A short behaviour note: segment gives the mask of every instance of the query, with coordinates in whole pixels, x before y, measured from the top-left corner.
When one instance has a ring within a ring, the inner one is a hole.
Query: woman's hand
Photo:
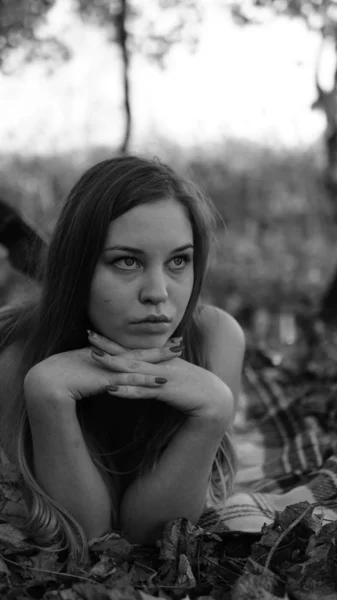
[[[116,379],[116,373],[109,367],[93,359],[93,354],[91,348],[87,347],[81,349],[55,354],[35,365],[27,374],[24,381],[24,389],[26,400],[32,400],[37,399],[43,401],[50,399],[55,400],[64,404],[70,401],[77,401],[85,397],[106,392],[109,387],[115,385]],[[131,366],[140,359],[149,362],[145,364],[170,361],[177,355],[170,349],[176,347],[177,343],[168,342],[163,348],[159,348],[139,350],[127,350],[121,346],[103,338],[102,346],[108,342],[111,354],[115,353],[116,366],[117,370],[121,368],[125,371],[125,361],[121,365],[118,361],[122,358],[122,354],[128,357],[128,366],[130,370],[130,374],[125,373],[124,383],[130,385],[134,380],[134,374]],[[155,381],[157,375],[149,370],[148,373],[140,375],[137,379],[137,386],[146,386],[146,389],[158,388],[163,384]]]
[[[92,358],[99,364],[111,372],[114,387],[107,390],[110,394],[118,397],[137,398],[153,398],[171,405],[191,416],[214,418],[227,424],[232,420],[233,404],[233,398],[230,390],[222,380],[211,372],[185,361],[179,357],[180,352],[175,353],[179,346],[170,351],[165,355],[165,349],[150,349],[128,350],[101,336],[89,332],[89,340],[93,345]],[[149,376],[162,383],[156,386],[149,386],[146,382]]]

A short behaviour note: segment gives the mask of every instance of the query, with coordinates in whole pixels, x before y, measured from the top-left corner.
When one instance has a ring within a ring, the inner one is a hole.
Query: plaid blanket
[[[239,468],[233,493],[218,515],[218,526],[238,531],[259,532],[264,523],[269,524],[274,521],[275,512],[284,510],[289,505],[304,501],[321,504],[313,511],[323,516],[323,523],[337,519],[337,375],[336,344],[330,341],[330,353],[319,348],[320,356],[312,356],[304,368],[297,365],[289,369],[265,364],[261,367],[248,362],[244,368],[243,389],[236,419],[234,439],[239,459]],[[214,511],[210,510],[202,516],[200,525],[211,528],[216,522]]]

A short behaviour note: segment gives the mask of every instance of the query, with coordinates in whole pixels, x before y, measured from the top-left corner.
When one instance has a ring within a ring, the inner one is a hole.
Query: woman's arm
[[[102,478],[90,456],[77,418],[75,403],[58,399],[26,399],[33,443],[33,457],[35,476],[39,484],[50,496],[70,513],[82,527],[88,539],[101,536],[111,530],[111,499],[107,488]]]
[[[233,394],[234,406],[234,416],[235,416],[241,385],[242,370],[245,350],[245,337],[242,329],[238,323],[233,317],[223,310],[217,307],[209,305],[205,305],[202,309],[201,314],[207,360],[207,368],[221,379],[229,388]]]
[[[212,418],[188,417],[160,458],[153,471],[136,480],[128,489],[123,498],[120,510],[120,516],[122,532],[131,543],[146,544],[153,544],[162,537],[163,528],[166,523],[177,518],[185,517],[194,523],[198,521],[204,509],[209,480],[214,459],[227,426],[221,418]]]
[[[84,398],[105,391],[107,387],[115,384],[115,379],[119,374],[103,367],[92,359],[90,347],[54,355],[35,365],[27,374],[24,381],[24,391],[33,444],[33,464],[35,476],[40,485],[52,498],[66,509],[82,526],[88,538],[99,536],[118,524],[111,523],[112,503],[108,488],[90,456],[76,413],[76,404]],[[172,360],[173,355],[168,347],[144,351],[148,359],[157,362]],[[159,386],[154,376],[140,377],[141,382],[147,384],[152,393],[157,394]],[[129,351],[129,365],[135,364],[140,355],[138,351]],[[126,384],[134,382],[134,372],[123,374],[123,380]],[[117,355],[116,362],[121,359]]]

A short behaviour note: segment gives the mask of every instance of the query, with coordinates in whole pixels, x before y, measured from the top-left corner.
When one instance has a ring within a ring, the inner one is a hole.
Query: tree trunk
[[[326,126],[325,140],[327,156],[326,181],[327,188],[332,194],[332,202],[335,210],[337,186],[337,66],[336,68],[334,78],[334,86],[330,93],[330,102],[327,102],[326,110],[327,128]]]
[[[127,4],[127,0],[121,0],[120,12],[117,20],[118,42],[120,46],[122,57],[123,88],[124,96],[125,127],[124,136],[119,152],[123,154],[127,153],[131,134],[132,121],[130,97],[130,92],[129,69],[130,59],[127,46],[128,36],[126,26],[126,20],[128,7]]]
[[[325,179],[327,187],[333,194],[333,203],[335,203],[335,194],[337,190],[337,48],[335,43],[336,62],[332,87],[328,90],[324,89],[320,82],[320,69],[325,45],[328,39],[323,36],[321,42],[317,58],[317,62],[315,72],[315,78],[317,94],[316,100],[312,103],[311,108],[321,110],[325,116],[326,122],[326,126],[324,136],[326,151],[326,160]]]
[[[326,152],[325,184],[330,194],[332,210],[335,218],[337,214],[336,200],[337,188],[337,64],[335,68],[333,84],[332,88],[328,91],[323,89],[319,82],[319,69],[322,57],[325,41],[323,36],[317,61],[316,70],[316,81],[317,97],[311,108],[322,110],[326,119],[326,126],[324,138],[325,142]],[[318,315],[325,323],[337,321],[337,268],[335,272],[322,296],[318,311]],[[337,48],[335,44],[336,62],[337,63]]]
[[[335,270],[334,274],[329,283],[326,290],[324,292],[320,303],[318,317],[326,323],[337,323],[337,271]]]

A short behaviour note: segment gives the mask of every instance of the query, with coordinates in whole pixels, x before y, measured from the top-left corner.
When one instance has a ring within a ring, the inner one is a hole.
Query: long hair
[[[163,199],[174,199],[185,208],[192,226],[194,242],[194,278],[192,291],[184,316],[173,335],[183,335],[185,348],[182,358],[206,369],[200,315],[200,295],[207,268],[217,223],[217,213],[208,197],[195,185],[180,177],[164,163],[135,156],[122,156],[102,161],[86,171],[73,186],[65,202],[56,225],[45,259],[41,263],[41,296],[13,319],[13,326],[7,337],[7,343],[18,339],[23,345],[23,352],[19,367],[19,388],[3,415],[0,425],[0,433],[5,452],[18,468],[23,479],[29,511],[27,529],[33,538],[56,549],[65,546],[74,560],[87,560],[87,544],[84,532],[78,522],[43,490],[34,477],[31,434],[23,390],[24,377],[33,366],[51,355],[88,346],[87,329],[91,327],[87,312],[91,281],[111,222],[135,206]],[[159,457],[186,418],[182,412],[167,405],[150,400],[142,402],[140,411],[135,402],[122,400],[113,404],[115,411],[118,406],[118,430],[105,437],[101,430],[97,406],[104,411],[111,411],[112,404],[103,393],[94,398],[87,398],[77,403],[77,414],[87,446],[93,460],[110,490],[113,503],[113,522],[118,529],[118,507],[123,489],[133,478],[154,467]],[[209,483],[208,500],[212,505],[223,505],[232,487],[235,470],[235,454],[229,434],[225,434],[215,458]]]

